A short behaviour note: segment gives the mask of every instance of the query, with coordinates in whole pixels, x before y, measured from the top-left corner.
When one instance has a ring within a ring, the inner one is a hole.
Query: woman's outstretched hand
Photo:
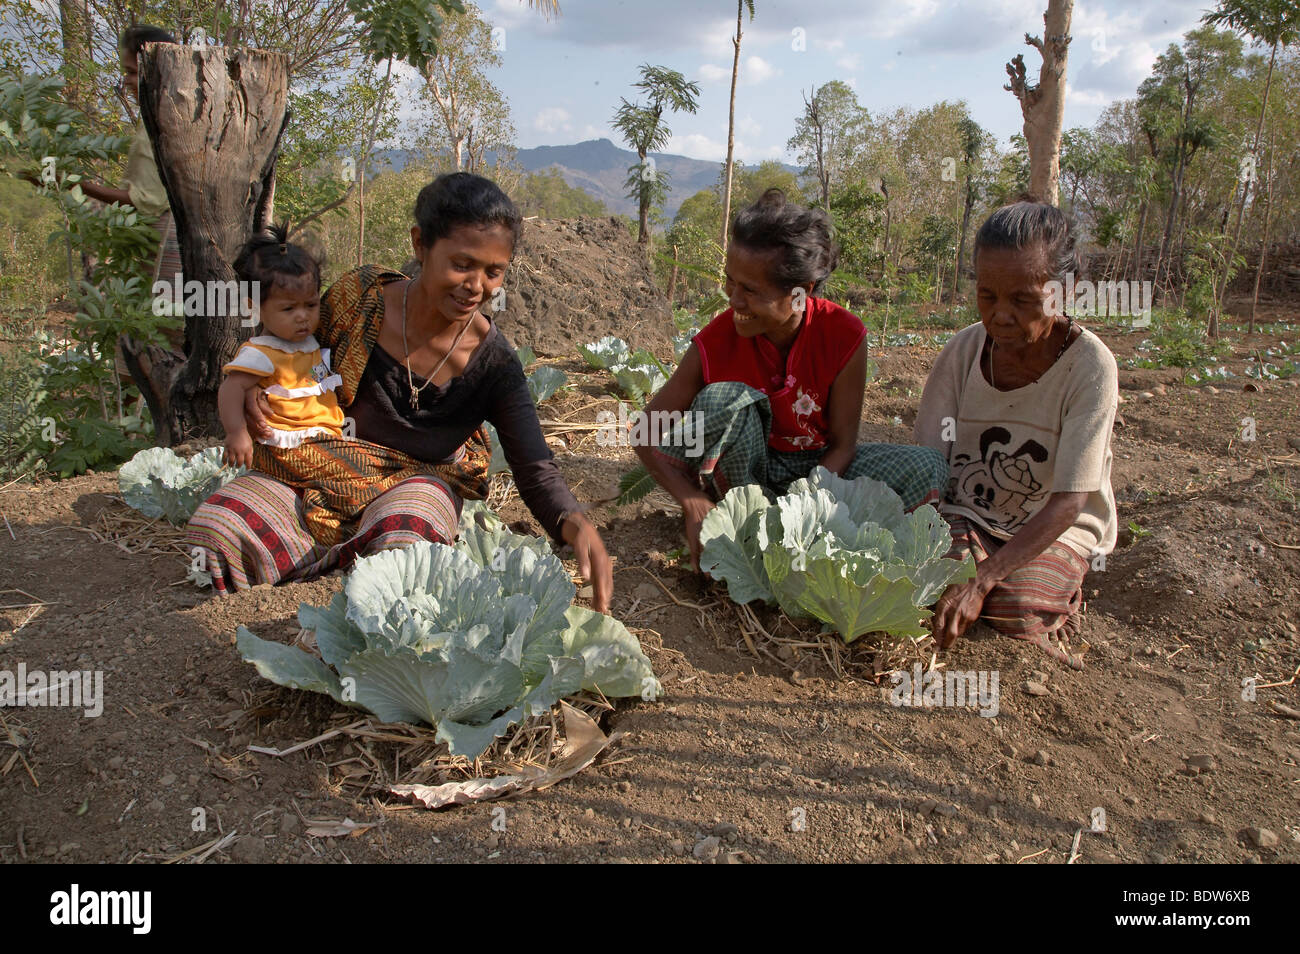
[[[266,419],[272,412],[264,389],[257,387],[252,387],[245,393],[244,415],[249,433],[257,437],[267,438],[271,436],[272,431]]]
[[[581,576],[590,581],[593,589],[593,608],[600,613],[608,613],[613,587],[612,564],[599,533],[584,515],[577,513],[567,516],[562,528],[563,539],[573,548]]]

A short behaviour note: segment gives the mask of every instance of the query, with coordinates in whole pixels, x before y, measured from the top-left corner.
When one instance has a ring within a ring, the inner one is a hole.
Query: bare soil
[[[617,218],[583,217],[563,220],[530,219],[525,222],[521,242],[507,274],[505,308],[495,316],[500,328],[516,346],[531,346],[541,356],[575,356],[577,346],[611,334],[665,356],[671,356],[671,316],[665,296],[657,289],[645,253]]]
[[[548,425],[561,468],[596,520],[616,560],[614,613],[640,636],[666,688],[661,702],[620,701],[604,726],[627,734],[584,772],[541,794],[434,812],[416,809],[354,783],[359,762],[380,782],[406,770],[393,746],[335,738],[283,759],[250,752],[248,744],[284,748],[355,718],[323,698],[269,686],[231,645],[239,623],[271,638],[293,639],[299,602],[323,604],[340,585],[339,577],[213,599],[184,582],[186,559],[164,537],[100,542],[125,514],[112,473],[0,490],[0,606],[0,624],[0,669],[103,669],[105,709],[97,719],[68,708],[6,708],[0,734],[0,860],[140,862],[174,856],[226,832],[240,834],[209,861],[693,861],[693,852],[729,862],[934,861],[1065,863],[1080,828],[1079,862],[1300,862],[1300,723],[1272,709],[1273,701],[1300,710],[1296,608],[1300,589],[1300,418],[1295,381],[1194,389],[1169,370],[1124,372],[1114,476],[1124,530],[1118,549],[1086,581],[1086,670],[1072,673],[1029,647],[979,626],[938,661],[949,669],[997,671],[1001,711],[985,719],[974,709],[894,707],[869,640],[839,650],[840,676],[831,644],[760,609],[758,617],[774,638],[747,637],[724,589],[692,575],[671,553],[682,544],[679,515],[661,492],[622,509],[611,502],[631,452],[596,446],[594,431]],[[925,375],[938,349],[917,346],[884,350],[863,411],[863,439],[907,440]],[[575,361],[562,360],[574,386],[543,406],[546,420],[589,425],[617,400]],[[308,837],[298,815],[379,823],[347,839]],[[1252,349],[1285,336],[1265,331],[1237,342],[1228,367],[1241,374]],[[1132,354],[1140,335],[1100,330],[1119,358]],[[514,497],[502,512],[518,528],[538,529]],[[1256,420],[1255,441],[1241,439],[1246,417]],[[1098,807],[1105,810],[1105,832],[1090,832]],[[192,830],[199,807],[206,809],[207,831]],[[1045,696],[1025,691],[1030,680],[1046,684]],[[1251,702],[1242,679],[1260,677]]]

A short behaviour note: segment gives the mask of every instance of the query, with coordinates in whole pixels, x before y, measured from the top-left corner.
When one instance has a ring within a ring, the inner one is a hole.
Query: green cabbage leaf
[[[174,524],[183,525],[188,522],[199,505],[224,484],[245,472],[244,467],[224,467],[222,447],[212,447],[185,460],[169,448],[149,448],[139,452],[121,466],[119,473],[119,491],[127,504],[150,518],[164,517]]]
[[[733,488],[706,517],[701,528],[701,568],[727,585],[730,597],[739,604],[758,599],[780,606],[789,616],[819,620],[849,643],[867,633],[880,632],[896,637],[925,636],[931,607],[948,585],[973,578],[976,569],[969,555],[962,561],[946,559],[952,539],[946,522],[934,507],[926,505],[906,514],[899,496],[885,484],[865,477],[847,481],[818,466],[808,477],[792,482],[786,494],[772,503],[756,485]]]
[[[430,724],[453,754],[476,758],[514,724],[549,710],[559,699],[585,689],[613,697],[658,698],[662,689],[637,639],[617,620],[571,604],[576,591],[564,567],[541,539],[514,534],[482,505],[466,505],[456,546],[425,542],[359,559],[328,607],[300,606],[298,623],[315,634],[319,659],[301,649],[265,640],[240,626],[236,647],[261,675],[277,684],[324,693],[341,703],[369,711],[385,721]]]

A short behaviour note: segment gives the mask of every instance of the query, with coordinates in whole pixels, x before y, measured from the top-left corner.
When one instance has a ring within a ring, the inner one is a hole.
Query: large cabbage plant
[[[209,448],[187,459],[180,457],[171,448],[154,448],[143,449],[122,465],[119,471],[119,489],[124,501],[130,506],[151,518],[164,517],[174,524],[183,525],[189,521],[197,507],[225,483],[244,473],[244,467],[223,467],[223,451],[221,447]]]
[[[865,477],[847,481],[818,466],[809,477],[793,481],[786,494],[771,504],[762,489],[752,484],[732,489],[706,517],[701,528],[701,567],[716,579],[726,581],[730,597],[739,604],[758,599],[777,604],[790,616],[816,619],[851,642],[865,633],[880,632],[899,637],[921,637],[928,632],[922,622],[931,615],[929,608],[949,584],[971,579],[976,572],[972,558],[960,561],[943,558],[952,545],[947,522],[928,504],[906,514],[899,496],[885,484]]]
[[[468,507],[456,546],[426,542],[360,559],[328,607],[299,606],[299,624],[315,633],[319,659],[299,648],[264,640],[240,626],[236,644],[243,658],[276,684],[325,693],[339,702],[370,711],[384,721],[431,724],[453,754],[476,758],[513,724],[547,711],[560,699],[586,688],[613,697],[657,698],[662,690],[636,638],[618,620],[571,604],[576,591],[564,567],[541,539],[513,534],[480,507]]]

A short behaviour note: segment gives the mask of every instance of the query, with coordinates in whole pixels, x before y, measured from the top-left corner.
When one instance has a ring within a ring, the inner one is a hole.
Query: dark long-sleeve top
[[[345,412],[353,419],[357,438],[399,450],[426,462],[441,463],[454,461],[461,447],[485,420],[496,428],[501,447],[524,503],[551,538],[563,544],[561,529],[565,516],[582,510],[561,475],[546,444],[521,364],[511,346],[494,322],[460,374],[441,387],[412,374],[419,392],[416,409],[410,405],[411,390],[406,366],[378,344],[375,312],[382,312],[382,285],[406,277],[395,273],[382,273],[370,266],[341,278],[323,300],[349,311],[356,306],[370,313],[367,332],[361,336],[369,352],[354,388],[344,373],[344,399],[353,391]],[[322,326],[335,321],[334,307],[322,308]]]

